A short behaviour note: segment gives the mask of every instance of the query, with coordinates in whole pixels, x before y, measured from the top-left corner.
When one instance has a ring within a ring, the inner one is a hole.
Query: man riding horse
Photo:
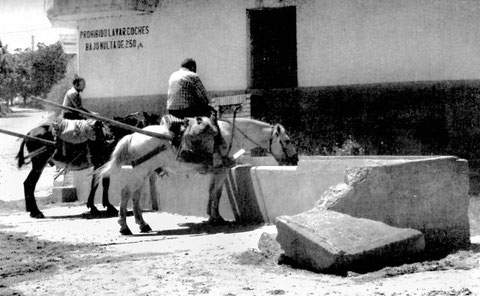
[[[61,117],[67,120],[62,120],[54,123],[53,126],[57,136],[56,138],[57,148],[53,158],[57,165],[61,163],[69,163],[70,166],[79,166],[79,170],[83,166],[88,167],[87,155],[83,153],[88,147],[81,138],[88,137],[88,130],[93,131],[94,120],[85,120],[84,116],[78,112],[64,109],[62,112]],[[86,82],[84,78],[80,77],[75,77],[72,83],[73,85],[65,94],[63,102],[63,106],[71,108],[88,113],[92,113],[83,107],[82,100],[80,93],[86,88]]]
[[[216,110],[210,106],[210,101],[207,95],[207,92],[196,71],[197,69],[196,61],[190,58],[186,58],[181,64],[180,69],[171,74],[168,84],[168,91],[167,110],[169,114],[181,119],[192,117],[207,117],[211,118],[214,125],[219,130],[217,119]],[[193,159],[203,158],[207,158],[207,162],[211,162],[214,168],[227,167],[234,165],[234,160],[226,155],[226,144],[221,134],[218,132],[214,137],[214,150],[211,156],[213,160],[209,161],[208,156],[204,157],[203,151],[196,151],[190,147],[190,153],[180,153],[179,157],[188,162]]]
[[[82,100],[80,94],[86,87],[86,82],[84,78],[80,77],[76,77],[73,81],[73,87],[67,91],[64,97],[63,106],[72,108],[86,112],[91,114],[91,112],[87,110],[83,107]],[[84,116],[78,112],[67,110],[62,110],[62,118],[67,119],[77,120],[84,119]]]

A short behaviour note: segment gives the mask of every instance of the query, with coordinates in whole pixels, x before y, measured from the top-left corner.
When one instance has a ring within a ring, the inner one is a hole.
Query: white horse
[[[132,234],[126,222],[128,200],[132,197],[133,203],[133,211],[136,223],[140,226],[141,233],[152,231],[150,227],[143,219],[139,203],[142,189],[145,184],[158,169],[168,172],[181,173],[199,173],[205,167],[201,165],[177,161],[177,151],[168,140],[163,140],[138,133],[134,133],[123,138],[117,145],[111,157],[110,161],[105,164],[100,173],[102,177],[113,176],[120,171],[122,165],[131,165],[133,161],[143,158],[150,153],[148,159],[137,165],[132,165],[132,173],[127,184],[122,184],[120,209],[119,216],[120,232],[124,235]],[[224,140],[230,148],[228,150],[230,156],[241,149],[250,150],[259,147],[263,148],[271,154],[280,165],[298,165],[298,155],[293,144],[282,125],[278,124],[272,125],[253,119],[238,118],[233,121],[229,121],[222,119],[217,122]],[[213,170],[209,190],[209,197],[207,212],[210,223],[220,223],[224,221],[219,212],[219,203],[222,192],[222,187],[228,175],[229,168]],[[152,125],[143,129],[162,134],[170,134],[167,125]]]

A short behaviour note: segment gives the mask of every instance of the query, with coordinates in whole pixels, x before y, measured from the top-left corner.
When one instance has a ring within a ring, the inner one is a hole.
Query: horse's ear
[[[280,124],[276,124],[274,127],[274,134],[277,136],[281,134],[282,132],[282,128]]]

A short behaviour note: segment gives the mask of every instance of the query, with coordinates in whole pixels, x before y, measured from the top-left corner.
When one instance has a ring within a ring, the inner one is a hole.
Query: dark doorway
[[[297,61],[296,18],[296,7],[284,7],[282,8],[267,8],[247,10],[247,17],[249,30],[250,52],[249,69],[250,75],[248,83],[249,88],[288,88],[297,87]]]

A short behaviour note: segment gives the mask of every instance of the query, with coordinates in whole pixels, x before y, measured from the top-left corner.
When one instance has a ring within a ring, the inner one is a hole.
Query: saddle
[[[96,134],[95,130],[99,121],[89,119],[85,120],[78,120],[60,119],[52,122],[52,131],[56,141],[56,149],[54,154],[52,157],[52,161],[57,167],[61,168],[68,167],[68,169],[73,171],[82,170],[92,166],[90,151],[90,148],[88,142],[96,140]]]
[[[213,157],[215,150],[215,138],[219,133],[217,126],[210,118],[206,117],[187,118],[183,120],[170,115],[164,115],[161,120],[161,124],[166,126],[173,136],[172,144],[177,151],[177,160],[190,163],[209,165],[213,165]]]
[[[177,160],[190,163],[203,164],[214,169],[221,168],[228,168],[233,166],[237,163],[234,159],[227,156],[227,144],[221,134],[218,125],[216,116],[208,117],[203,117],[187,118],[183,120],[171,115],[164,115],[161,120],[161,125],[165,125],[168,129],[173,137],[172,144],[177,151]]]
[[[62,140],[69,143],[76,144],[83,143],[89,140],[95,140],[96,138],[95,128],[97,121],[92,119],[82,120],[59,119],[52,123],[53,135]]]

